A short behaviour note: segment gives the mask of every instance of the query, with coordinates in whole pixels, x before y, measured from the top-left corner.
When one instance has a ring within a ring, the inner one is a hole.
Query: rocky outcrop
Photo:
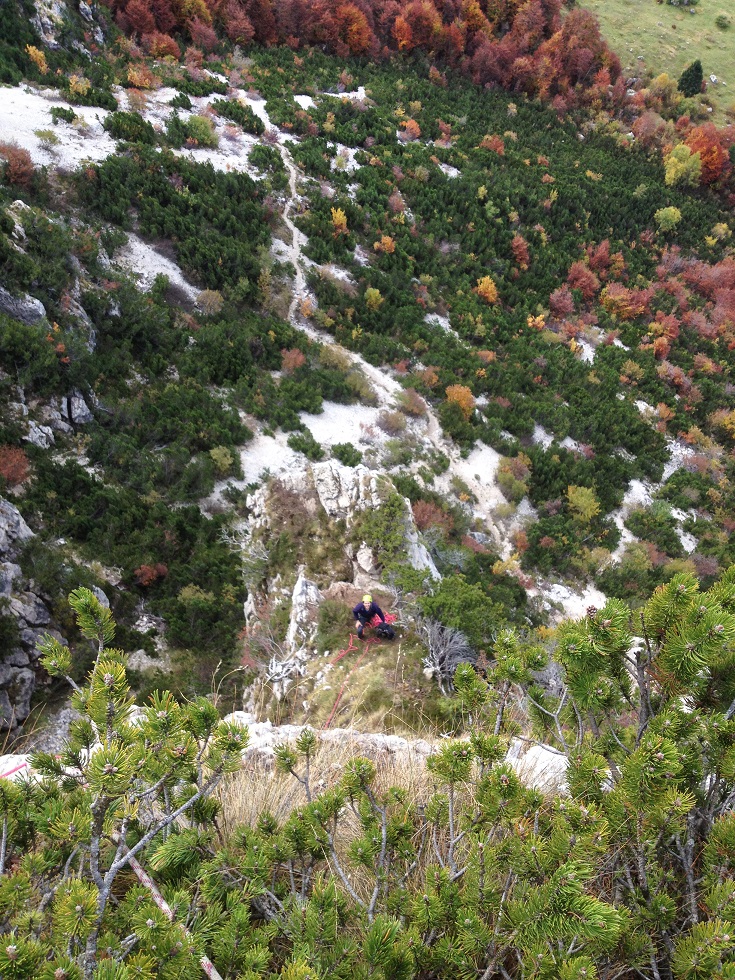
[[[24,579],[21,567],[15,560],[23,544],[33,537],[33,533],[15,506],[5,499],[0,498],[0,614],[14,619],[17,640],[0,653],[0,730],[14,729],[27,718],[30,711],[30,701],[35,689],[39,652],[39,643],[47,632],[62,641],[61,635],[55,630],[51,615],[42,598],[33,591],[32,584]]]
[[[26,541],[33,537],[33,533],[16,507],[7,500],[0,498],[0,556],[14,557],[17,553],[19,547]]]
[[[315,732],[320,745],[347,747],[354,756],[365,756],[376,762],[406,761],[422,764],[437,748],[425,739],[408,739],[401,736],[379,733],[364,733],[349,729],[329,729]],[[564,754],[549,746],[515,738],[510,743],[505,761],[513,768],[524,785],[544,792],[564,794],[568,792],[566,777],[568,761]],[[289,725],[275,726],[269,721],[257,722],[254,715],[244,711],[236,711],[227,716],[224,720],[247,727],[249,734],[248,746],[242,755],[246,761],[269,768],[274,764],[275,748],[278,744],[291,742],[298,738],[306,726]]]
[[[299,503],[312,514],[324,514],[329,519],[335,521],[343,520],[347,529],[353,524],[356,516],[365,509],[377,509],[394,489],[389,478],[374,472],[362,465],[347,467],[335,460],[329,460],[279,475],[278,482],[287,491],[298,495]],[[413,568],[428,571],[432,578],[439,579],[440,575],[420,537],[414,521],[410,505],[406,499],[405,512],[406,555]],[[347,554],[353,565],[353,582],[358,588],[374,590],[379,585],[379,571],[374,555],[366,543],[362,542],[355,551],[348,548]],[[251,530],[273,530],[273,518],[269,511],[269,487],[259,488],[247,498],[247,505],[250,512],[249,523]]]
[[[298,494],[301,502],[312,513],[322,512],[334,520],[344,519],[349,527],[356,514],[365,509],[378,507],[391,487],[389,480],[374,473],[362,465],[353,468],[345,466],[335,460],[330,460],[279,474],[278,481],[286,490]],[[268,512],[268,487],[261,487],[246,499],[250,513],[250,524],[255,528],[270,528],[270,516]]]
[[[346,749],[348,756],[369,758],[380,768],[388,769],[398,765],[405,773],[406,766],[423,766],[436,749],[436,745],[424,739],[410,739],[392,734],[359,732],[353,729],[328,729],[314,732],[321,747],[339,749],[338,758],[343,761]],[[565,795],[569,792],[566,777],[568,762],[565,755],[549,746],[512,738],[505,761],[515,770],[522,784],[545,793]],[[275,727],[270,721],[258,722],[253,714],[245,711],[236,711],[224,717],[225,722],[246,727],[249,735],[247,748],[242,753],[243,762],[250,767],[256,766],[268,770],[274,767],[276,746],[295,741],[308,726],[284,725]],[[0,778],[20,779],[32,773],[28,755],[0,755]],[[130,719],[133,724],[142,712],[136,706]],[[68,709],[64,709],[69,716],[67,723],[73,719]]]
[[[343,465],[333,460],[312,465],[311,472],[316,493],[323,510],[334,519],[344,518],[349,526],[356,514],[365,509],[379,507],[386,493],[387,481],[362,465],[352,468]]]
[[[406,531],[406,537],[407,555],[409,562],[414,569],[427,571],[434,580],[439,580],[441,577],[426,547],[420,540],[408,499],[406,499],[407,512],[410,517]]]
[[[319,605],[323,598],[321,593],[315,584],[306,579],[302,569],[299,573],[292,595],[290,618],[285,641],[288,649],[294,655],[298,655],[313,637],[315,630]]]
[[[70,10],[64,0],[34,0],[35,12],[31,22],[44,44],[53,51],[62,46],[59,40],[65,21],[70,16]],[[96,44],[102,46],[105,39],[98,21],[97,5],[88,3],[83,0],[79,0],[78,7],[79,14],[87,23]],[[71,46],[90,57],[89,51],[78,42],[72,41]]]
[[[42,425],[33,420],[29,420],[27,434],[23,437],[25,441],[40,448],[46,449],[55,444],[55,437],[53,431],[50,426]]]
[[[42,302],[26,294],[22,297],[16,297],[0,286],[0,312],[27,325],[33,325],[46,316],[46,311]]]
[[[365,756],[376,761],[401,758],[406,759],[412,758],[423,762],[433,751],[433,745],[424,739],[409,740],[400,736],[380,733],[363,733],[350,729],[329,729],[315,732],[321,745],[348,746],[355,756]],[[307,726],[287,725],[275,726],[269,721],[257,722],[254,715],[244,711],[236,711],[226,716],[224,721],[246,726],[249,733],[248,746],[242,755],[246,761],[270,768],[273,763],[276,745],[295,740]]]

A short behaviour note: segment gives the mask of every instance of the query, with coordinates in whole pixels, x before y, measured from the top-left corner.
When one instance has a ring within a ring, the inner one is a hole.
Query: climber
[[[383,624],[387,624],[385,615],[378,605],[373,600],[371,594],[365,594],[362,599],[352,610],[354,618],[358,622],[357,631],[358,638],[362,639],[365,625],[369,625],[373,618],[377,615]]]

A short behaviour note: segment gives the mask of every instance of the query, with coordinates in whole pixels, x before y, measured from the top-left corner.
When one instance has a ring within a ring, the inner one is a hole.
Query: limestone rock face
[[[0,614],[14,618],[19,642],[12,648],[1,650],[0,669],[0,730],[10,730],[22,723],[29,715],[31,698],[36,686],[35,670],[39,655],[38,644],[46,632],[61,640],[60,634],[55,630],[51,615],[42,598],[33,591],[31,583],[24,579],[21,567],[14,561],[23,543],[34,536],[17,508],[7,500],[0,498],[0,599],[2,603]]]
[[[21,297],[13,297],[5,288],[0,287],[0,312],[27,325],[33,325],[45,317],[46,311],[42,302],[28,295]]]
[[[42,425],[32,420],[28,420],[28,433],[23,437],[25,441],[40,448],[48,449],[55,444],[55,437],[53,431],[50,426]]]
[[[349,523],[355,514],[367,508],[381,506],[381,480],[377,475],[362,465],[355,467],[347,467],[334,460],[330,460],[312,465],[312,475],[317,496],[322,507],[329,516],[336,519],[343,518]]]
[[[323,512],[332,519],[345,519],[349,527],[355,514],[369,507],[379,507],[382,497],[381,486],[387,486],[386,482],[364,466],[346,467],[334,459],[278,475],[278,482],[288,491],[299,494],[300,501],[312,513]],[[247,505],[251,513],[250,521],[254,528],[270,527],[268,511],[268,488],[260,488],[247,498]]]
[[[409,561],[413,568],[420,570],[427,570],[433,579],[439,580],[441,576],[434,563],[425,545],[420,541],[417,529],[413,520],[411,509],[406,499],[408,513],[411,517],[406,533],[407,553]]]
[[[0,556],[14,556],[20,544],[33,537],[33,533],[16,507],[7,500],[0,498]]]
[[[69,423],[82,424],[86,424],[93,421],[94,417],[82,394],[78,391],[74,391],[64,399],[60,399],[59,411],[63,420]]]
[[[305,578],[303,570],[300,570],[292,595],[290,620],[286,635],[286,645],[292,654],[297,655],[308,641],[312,638],[316,624],[318,609],[323,597],[316,585]]]

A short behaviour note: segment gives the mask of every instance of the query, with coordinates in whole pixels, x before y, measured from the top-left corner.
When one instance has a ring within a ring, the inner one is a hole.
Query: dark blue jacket
[[[364,619],[368,623],[376,614],[385,623],[385,615],[378,605],[373,600],[369,607],[365,607],[361,600],[353,609],[353,615],[356,620]]]

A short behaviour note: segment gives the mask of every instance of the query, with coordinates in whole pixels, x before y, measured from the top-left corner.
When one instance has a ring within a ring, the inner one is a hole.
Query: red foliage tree
[[[645,112],[635,120],[632,126],[632,131],[636,139],[644,148],[648,149],[660,146],[662,137],[666,129],[666,124],[662,117],[657,113],[649,110]]]
[[[516,263],[523,272],[528,269],[530,262],[530,255],[528,245],[526,241],[520,234],[516,234],[512,240],[511,245],[511,249]]]
[[[151,34],[155,32],[157,26],[155,18],[149,4],[143,0],[130,0],[126,7],[124,12],[128,25],[127,31],[139,37],[146,34]]]
[[[286,374],[291,374],[306,363],[306,358],[302,351],[296,348],[284,349],[281,351],[282,359],[282,371]]]
[[[153,13],[158,29],[161,33],[166,34],[170,33],[178,24],[178,20],[171,4],[171,0],[150,0],[148,5]]]
[[[567,286],[562,286],[551,293],[549,300],[550,311],[554,316],[561,317],[569,315],[574,312],[574,299],[570,290]]]
[[[254,37],[254,28],[241,3],[236,0],[229,0],[225,9],[223,19],[223,26],[228,38],[234,43],[243,44],[249,43]]]
[[[2,143],[0,145],[0,159],[4,159],[6,163],[4,178],[8,183],[25,188],[29,188],[35,172],[30,152],[14,143]]]
[[[700,180],[704,185],[710,185],[730,172],[731,166],[728,154],[722,142],[722,135],[712,123],[706,123],[703,125],[695,128],[687,135],[685,143],[690,149],[692,153],[699,153],[702,165]]]
[[[216,32],[212,26],[206,23],[200,17],[194,17],[188,24],[189,33],[194,44],[201,48],[206,52],[210,52],[215,50],[219,43]]]
[[[254,40],[258,43],[269,46],[278,42],[278,29],[276,20],[270,0],[247,0],[245,11],[250,20],[254,30]]]
[[[567,283],[571,289],[579,290],[585,302],[591,302],[595,296],[600,287],[600,283],[598,277],[582,261],[576,261],[570,268],[567,279]]]
[[[499,86],[506,85],[512,77],[512,66],[518,55],[518,40],[510,34],[506,34],[500,41],[495,42],[485,37],[480,41],[471,61],[471,70],[473,81],[479,85],[494,84]]]
[[[153,565],[149,564],[143,564],[133,572],[134,578],[137,585],[144,587],[149,587],[157,581],[164,578],[168,575],[168,567],[162,563],[157,563]]]
[[[28,477],[29,469],[29,459],[22,448],[5,445],[0,447],[0,476],[12,487],[19,485]]]
[[[610,265],[610,245],[609,240],[605,239],[596,246],[592,245],[586,248],[589,266],[594,272],[606,272]]]
[[[418,500],[412,504],[412,510],[415,522],[419,530],[423,531],[430,527],[438,527],[446,534],[450,533],[454,528],[454,520],[451,514],[444,511],[437,505],[430,501]]]

